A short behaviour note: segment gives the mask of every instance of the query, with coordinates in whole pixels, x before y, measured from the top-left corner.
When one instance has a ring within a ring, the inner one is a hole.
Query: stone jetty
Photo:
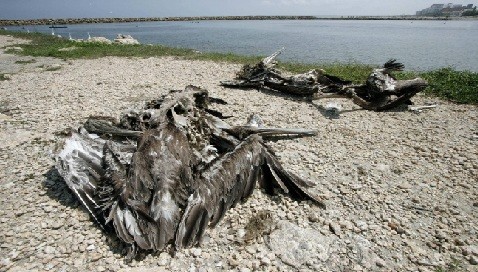
[[[306,16],[210,16],[188,17],[154,17],[132,18],[77,18],[55,19],[39,19],[17,20],[0,20],[0,26],[42,25],[69,25],[78,24],[101,23],[116,23],[139,22],[168,21],[195,21],[218,20],[461,20],[461,17],[433,17],[409,15],[401,15],[399,16],[346,16],[328,17]]]
[[[69,25],[74,24],[97,23],[115,23],[138,22],[165,21],[193,21],[216,20],[313,20],[318,18],[314,16],[203,16],[199,17],[159,17],[137,18],[78,18],[56,19],[43,19],[21,20],[0,20],[0,26],[8,26],[31,25]]]

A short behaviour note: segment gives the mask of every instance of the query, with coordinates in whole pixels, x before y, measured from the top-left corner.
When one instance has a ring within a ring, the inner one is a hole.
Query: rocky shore
[[[185,60],[173,57],[161,58],[127,58],[109,57],[100,59],[65,61],[60,59],[17,56],[5,53],[2,48],[26,41],[0,35],[0,88],[0,243],[0,271],[314,271],[478,271],[478,107],[471,105],[459,105],[438,99],[421,96],[412,98],[416,104],[436,103],[438,107],[418,113],[409,112],[406,108],[385,112],[363,111],[347,100],[334,100],[343,108],[338,115],[331,116],[323,109],[328,101],[305,103],[280,95],[253,90],[230,90],[219,86],[218,81],[232,78],[240,66],[233,64]],[[270,143],[286,168],[316,184],[315,190],[326,199],[327,210],[306,202],[296,202],[285,196],[268,196],[258,190],[244,203],[229,211],[216,228],[208,230],[202,246],[176,252],[174,257],[168,253],[146,254],[129,264],[124,262],[124,247],[112,236],[108,236],[95,224],[55,171],[52,156],[68,128],[77,126],[91,115],[117,116],[122,111],[142,101],[151,99],[172,89],[182,89],[190,83],[209,89],[211,95],[227,101],[229,105],[215,105],[216,109],[233,117],[227,120],[232,124],[242,124],[250,113],[260,113],[268,126],[313,128],[319,131],[318,136]],[[256,217],[265,213],[270,214],[270,220],[258,221]],[[254,237],[250,242],[244,237]]]

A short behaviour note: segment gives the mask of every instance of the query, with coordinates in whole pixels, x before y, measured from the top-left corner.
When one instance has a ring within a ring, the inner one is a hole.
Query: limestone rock
[[[88,39],[85,41],[92,43],[97,43],[112,44],[112,41],[104,37],[92,37]]]
[[[318,260],[324,262],[329,258],[329,251],[330,245],[336,238],[326,236],[315,230],[311,229],[305,229],[287,221],[280,221],[278,224],[278,230],[271,232],[269,244],[271,249],[282,261],[295,267],[299,267],[303,264],[311,260]]]
[[[114,43],[125,44],[140,44],[138,40],[134,39],[131,35],[128,35],[118,34],[116,38],[114,39]]]

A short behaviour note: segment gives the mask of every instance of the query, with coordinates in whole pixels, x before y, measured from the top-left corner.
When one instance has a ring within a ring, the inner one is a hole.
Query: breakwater
[[[474,18],[450,17],[429,17],[425,16],[404,15],[400,16],[343,16],[329,17],[307,16],[210,16],[188,17],[155,17],[133,18],[76,18],[54,19],[38,19],[16,20],[0,20],[0,26],[42,25],[65,25],[82,24],[105,23],[147,22],[162,21],[194,21],[217,20],[457,20],[472,19]]]
[[[314,16],[202,16],[198,17],[156,17],[134,18],[78,18],[56,19],[43,19],[21,20],[0,20],[0,25],[7,26],[30,25],[68,25],[77,24],[100,23],[116,23],[139,22],[169,21],[193,21],[216,20],[313,20],[318,18]]]

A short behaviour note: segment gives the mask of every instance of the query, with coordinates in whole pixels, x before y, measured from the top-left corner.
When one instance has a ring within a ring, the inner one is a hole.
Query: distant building
[[[444,4],[433,4],[431,7],[424,9],[420,11],[417,11],[416,15],[423,16],[435,16],[440,15],[441,11],[445,6]]]
[[[448,4],[434,4],[429,7],[422,10],[416,12],[417,17],[418,16],[462,16],[463,12],[473,10],[474,6],[473,4],[469,4],[465,6],[460,4],[446,3]]]

